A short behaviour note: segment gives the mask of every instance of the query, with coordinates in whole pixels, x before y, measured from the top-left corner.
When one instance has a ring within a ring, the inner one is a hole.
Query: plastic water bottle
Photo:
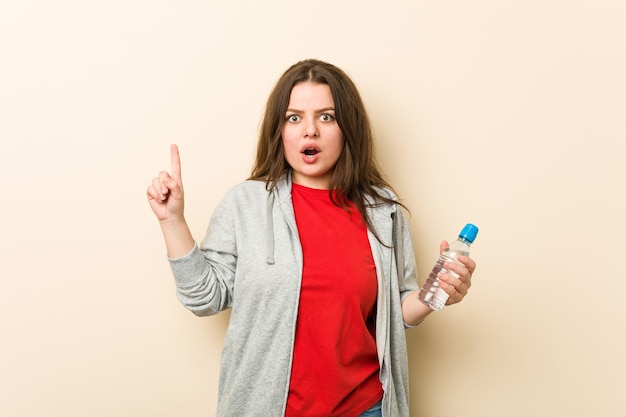
[[[474,242],[479,229],[473,224],[467,224],[460,233],[458,239],[450,244],[448,249],[442,253],[419,293],[418,298],[433,310],[438,311],[443,308],[449,296],[444,289],[439,286],[440,281],[437,276],[440,271],[447,272],[449,274],[458,278],[459,276],[451,271],[447,271],[443,266],[445,262],[450,262],[461,263],[456,259],[460,255],[469,256],[470,245]]]

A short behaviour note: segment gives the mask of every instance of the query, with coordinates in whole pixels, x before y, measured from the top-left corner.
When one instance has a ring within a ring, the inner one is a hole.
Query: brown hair
[[[346,199],[353,202],[370,230],[374,230],[366,213],[366,196],[371,197],[375,204],[390,203],[401,204],[380,192],[380,188],[393,189],[383,175],[375,159],[373,135],[365,107],[355,85],[346,73],[331,64],[313,59],[309,59],[294,64],[281,76],[268,99],[264,117],[261,125],[255,164],[249,179],[264,180],[269,191],[273,188],[289,166],[284,155],[281,132],[283,127],[292,89],[296,84],[308,81],[328,85],[334,101],[336,118],[344,140],[344,147],[335,167],[329,192],[333,202],[344,209],[348,207]]]

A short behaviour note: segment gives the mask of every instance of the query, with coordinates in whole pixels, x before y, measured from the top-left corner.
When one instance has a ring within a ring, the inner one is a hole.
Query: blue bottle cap
[[[478,227],[472,224],[469,223],[465,225],[465,226],[460,233],[459,236],[460,237],[470,242],[471,243],[473,243],[477,235],[479,230]]]

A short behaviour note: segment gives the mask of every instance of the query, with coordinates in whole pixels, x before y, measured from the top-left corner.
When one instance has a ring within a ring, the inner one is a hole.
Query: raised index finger
[[[181,177],[181,168],[180,157],[178,148],[176,144],[172,144],[171,147],[171,174],[174,179],[180,179]]]

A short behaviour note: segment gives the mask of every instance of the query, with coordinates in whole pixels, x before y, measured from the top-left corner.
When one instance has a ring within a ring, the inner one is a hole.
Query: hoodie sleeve
[[[169,258],[169,263],[175,279],[177,296],[184,306],[198,316],[212,315],[224,310],[232,305],[232,300],[237,259],[234,228],[229,200],[225,198],[217,207],[212,217],[205,237],[201,243],[196,245],[187,255],[179,258]]]
[[[398,284],[402,302],[408,296],[410,292],[418,289],[418,280],[417,271],[414,253],[413,241],[411,231],[407,219],[399,206],[394,216],[394,245],[396,252],[395,256],[396,258],[398,274]]]

